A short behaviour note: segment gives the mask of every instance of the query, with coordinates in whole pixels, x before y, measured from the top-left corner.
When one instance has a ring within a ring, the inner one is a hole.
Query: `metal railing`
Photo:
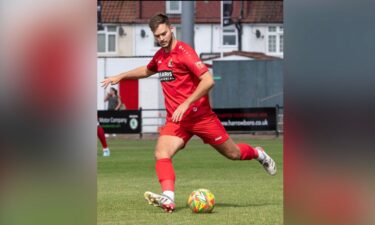
[[[282,106],[276,105],[276,135],[279,136],[279,135],[284,133],[283,125],[284,119],[284,107]]]
[[[160,128],[165,124],[166,114],[166,110],[164,109],[146,109],[140,108],[141,113],[142,117],[142,131],[140,134],[141,139],[143,134],[151,134],[158,133]]]

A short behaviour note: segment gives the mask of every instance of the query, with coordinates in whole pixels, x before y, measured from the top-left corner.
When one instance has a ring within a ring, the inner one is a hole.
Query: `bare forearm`
[[[185,102],[189,104],[189,105],[193,103],[199,99],[203,96],[207,95],[214,85],[214,82],[210,74],[208,74],[209,77],[202,79],[198,85],[197,88],[189,98],[187,98]]]
[[[121,104],[123,103],[119,102],[116,107],[115,110],[119,110],[121,106]]]
[[[139,79],[144,78],[150,76],[155,73],[155,72],[148,70],[146,66],[142,66],[132,70],[122,73],[118,75],[105,78],[102,82],[101,80],[102,86],[102,87],[107,88],[109,84],[110,85],[114,85],[118,83],[123,79]]]
[[[173,122],[177,122],[181,121],[183,115],[190,106],[193,103],[205,95],[207,95],[210,90],[214,85],[214,82],[212,77],[210,73],[206,71],[206,73],[199,77],[200,81],[196,89],[191,96],[190,96],[180,105],[177,108],[173,113],[172,116],[172,120]]]
[[[117,75],[120,80],[125,79],[138,79],[145,78],[155,73],[149,70],[148,70],[146,66],[142,66],[132,70],[122,73],[118,75]]]

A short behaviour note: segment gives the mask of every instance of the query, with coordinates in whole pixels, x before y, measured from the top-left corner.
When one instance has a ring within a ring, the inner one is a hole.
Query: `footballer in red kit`
[[[147,66],[147,69],[159,72],[160,81],[162,85],[163,93],[165,97],[165,103],[167,114],[167,123],[161,130],[161,135],[169,135],[181,137],[186,144],[193,134],[195,134],[203,139],[205,143],[214,144],[220,144],[226,141],[229,136],[212,110],[209,103],[208,95],[206,94],[190,105],[183,115],[181,119],[177,124],[172,121],[173,112],[190,96],[194,93],[200,81],[199,77],[209,71],[208,68],[201,61],[194,50],[188,45],[180,41],[176,40],[176,46],[169,52],[165,52],[163,48],[158,51]]]
[[[193,135],[199,136],[205,143],[209,144],[222,155],[232,160],[250,160],[254,159],[259,161],[268,174],[272,175],[276,175],[276,165],[273,159],[260,147],[253,147],[245,143],[236,143],[232,140],[211,108],[209,102],[208,94],[215,84],[211,74],[192,48],[187,44],[176,39],[173,33],[173,29],[167,16],[163,14],[158,14],[150,19],[149,26],[153,34],[155,39],[161,47],[156,53],[147,66],[143,66],[105,79],[101,82],[103,87],[116,84],[123,79],[139,79],[148,77],[158,72],[165,100],[165,105],[167,112],[167,118],[165,126],[161,130],[157,142],[154,155],[156,160],[155,167],[156,172],[162,191],[161,195],[146,190],[144,196],[149,204],[160,207],[167,212],[172,212],[175,208],[174,198],[175,176],[172,160],[173,156],[180,150],[184,148],[187,143]]]
[[[169,122],[175,109],[187,99],[196,89],[199,83],[199,77],[208,71],[207,67],[203,64],[192,48],[188,45],[180,41],[176,41],[176,46],[168,53],[161,48],[155,55],[147,66],[148,70],[159,72],[159,76],[165,98],[165,104],[167,111],[167,119]],[[184,117],[188,117],[192,118],[207,114],[207,113],[212,114],[207,95],[205,95],[195,102],[191,104],[189,110],[185,112]],[[196,111],[198,107],[200,111]]]

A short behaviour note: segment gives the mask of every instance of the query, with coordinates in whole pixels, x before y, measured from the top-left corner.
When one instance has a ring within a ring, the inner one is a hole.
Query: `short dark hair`
[[[166,16],[166,15],[162,13],[159,13],[157,14],[151,18],[149,22],[149,26],[152,31],[155,31],[160,24],[165,24],[169,26],[170,24],[168,16]]]

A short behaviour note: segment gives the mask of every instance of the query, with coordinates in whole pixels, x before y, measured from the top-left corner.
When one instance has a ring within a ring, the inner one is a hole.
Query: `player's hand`
[[[115,76],[106,78],[102,81],[101,80],[102,85],[101,86],[105,88],[109,85],[111,84],[112,85],[118,84],[117,83],[121,80],[117,77],[119,76]]]
[[[172,121],[176,123],[181,121],[183,115],[187,110],[189,108],[189,104],[185,102],[183,103],[177,107],[177,108],[174,112],[172,116]]]

